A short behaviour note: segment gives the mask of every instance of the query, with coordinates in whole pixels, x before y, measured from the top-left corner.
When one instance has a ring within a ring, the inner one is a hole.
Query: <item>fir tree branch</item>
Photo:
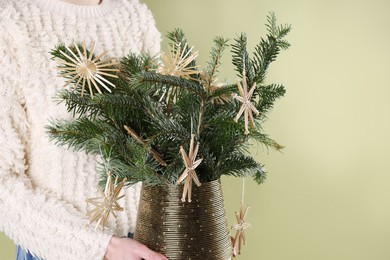
[[[121,65],[122,67],[121,72],[126,76],[129,78],[133,76],[135,74],[140,73],[144,71],[148,71],[155,70],[157,64],[156,57],[152,57],[147,54],[144,54],[138,55],[134,53],[131,53],[125,57],[121,59]]]
[[[256,107],[260,113],[260,114],[264,116],[267,111],[272,108],[276,99],[283,97],[286,91],[284,86],[280,84],[269,84],[271,85],[263,86],[258,86],[256,90],[259,96],[258,100],[255,104]]]
[[[242,154],[231,153],[229,158],[223,161],[219,161],[217,172],[218,172],[218,178],[223,175],[229,175],[237,177],[253,176],[256,181],[260,184],[265,178],[265,173],[263,170],[263,166],[257,162],[250,156]]]
[[[266,27],[269,34],[275,37],[278,41],[280,48],[285,49],[289,48],[290,44],[284,39],[288,34],[291,30],[291,25],[287,24],[281,25],[277,25],[277,21],[276,16],[274,12],[270,12],[268,16],[267,17],[267,22]]]
[[[127,184],[130,185],[142,181],[146,185],[158,185],[168,183],[162,175],[156,173],[156,169],[150,166],[150,163],[146,162],[144,156],[140,157],[141,158],[129,162],[122,159],[114,159],[110,158],[109,162],[104,162],[100,169],[101,174],[101,178],[99,182],[102,187],[105,185],[107,177],[107,170],[111,171],[114,176],[121,179],[127,178]]]
[[[269,147],[274,149],[277,151],[281,151],[284,147],[272,139],[268,137],[269,136],[265,134],[258,131],[253,131],[251,134],[251,138],[260,143],[266,147],[269,148]]]
[[[180,28],[175,28],[174,30],[167,33],[167,37],[170,41],[171,43],[169,44],[182,44],[184,46],[187,42],[186,37],[185,39],[185,35],[183,31],[184,30],[178,29]]]
[[[163,166],[167,166],[167,164],[162,158],[160,154],[152,148],[150,147],[147,148],[147,149],[152,156],[159,164]],[[135,131],[129,127],[125,125],[124,127],[129,135],[133,137],[137,142],[138,143],[144,146],[146,145],[145,141],[143,141],[139,135],[135,133]]]
[[[83,97],[81,97],[80,93],[76,91],[63,90],[59,91],[55,98],[58,103],[64,102],[68,112],[72,113],[73,117],[78,117],[84,115],[88,115],[92,117],[94,117],[98,115],[100,111],[98,107],[93,103],[89,95],[89,93],[85,93]]]
[[[275,60],[279,53],[281,49],[286,49],[291,45],[283,38],[289,33],[291,29],[291,25],[277,25],[276,17],[274,13],[271,12],[267,18],[267,22],[266,26],[268,32],[267,39],[262,38],[255,48],[254,57],[252,61],[254,68],[255,77],[254,80],[259,84],[263,84],[267,70],[270,64]]]
[[[252,62],[247,51],[247,38],[246,34],[242,33],[239,37],[234,39],[236,44],[232,44],[232,62],[240,78],[242,77],[244,66],[245,68],[245,72],[247,79],[247,83],[251,86],[255,82],[254,79],[255,76],[253,70],[252,66]]]
[[[83,150],[87,152],[87,153],[98,154],[100,147],[105,141],[106,134],[110,132],[115,131],[115,129],[112,129],[103,122],[93,121],[86,118],[80,118],[71,122],[61,121],[52,121],[50,125],[46,127],[47,131],[50,135],[50,140],[56,140],[56,144],[62,146],[66,145],[70,148],[72,148],[76,151]]]
[[[180,77],[165,75],[158,74],[154,72],[144,72],[139,74],[138,73],[136,77],[135,78],[137,82],[133,81],[133,85],[136,86],[141,86],[138,84],[153,84],[159,88],[155,90],[161,90],[161,87],[166,86],[173,86],[182,88],[192,92],[198,94],[203,92],[203,88],[197,81],[180,78]],[[153,86],[148,86],[151,87]]]
[[[208,63],[208,67],[206,71],[207,78],[206,80],[206,84],[209,84],[214,81],[215,75],[218,71],[218,67],[219,67],[221,63],[220,60],[222,56],[224,51],[228,45],[228,39],[226,39],[222,37],[217,37],[213,40],[215,45],[212,49],[210,55],[210,60]]]
[[[253,168],[253,172],[252,174],[253,178],[257,184],[261,184],[266,180],[267,174],[267,173],[264,168],[264,165],[258,164],[259,165],[255,168]]]

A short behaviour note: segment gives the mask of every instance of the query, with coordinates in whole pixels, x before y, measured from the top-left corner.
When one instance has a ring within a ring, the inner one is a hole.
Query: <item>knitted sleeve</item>
[[[138,13],[143,15],[146,16],[142,19],[146,22],[142,24],[145,25],[145,28],[141,28],[142,32],[142,47],[141,51],[144,52],[154,55],[158,54],[160,51],[161,34],[160,33],[156,27],[154,18],[151,12],[145,4],[139,4],[138,6],[137,4],[138,12]]]
[[[85,217],[76,208],[43,189],[35,189],[28,177],[28,150],[29,127],[22,98],[18,92],[19,64],[15,49],[15,40],[11,39],[17,30],[10,24],[4,23],[0,18],[0,209],[0,230],[6,233],[16,243],[31,250],[38,256],[46,260],[77,259],[102,259],[110,239],[112,235],[101,232],[96,232],[92,227],[86,226]],[[12,30],[13,34],[7,33]]]

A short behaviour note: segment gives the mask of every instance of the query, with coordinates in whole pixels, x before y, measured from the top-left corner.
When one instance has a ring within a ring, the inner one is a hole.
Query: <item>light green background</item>
[[[164,33],[175,27],[184,28],[190,42],[200,51],[200,63],[205,64],[214,35],[222,35],[232,38],[243,30],[248,33],[250,47],[254,45],[265,32],[264,25],[268,11],[275,11],[280,22],[292,23],[293,30],[289,37],[292,47],[281,55],[271,67],[268,82],[284,83],[287,87],[286,97],[277,103],[264,130],[286,147],[283,154],[261,148],[251,150],[266,167],[270,175],[265,184],[258,186],[251,180],[247,181],[246,201],[251,207],[248,218],[252,226],[247,232],[247,242],[239,259],[290,260],[390,260],[390,171],[389,167],[390,127],[390,87],[389,83],[390,67],[390,1],[386,0],[289,0],[200,0],[196,1],[180,0],[146,0],[154,14],[159,28]],[[230,225],[234,224],[234,211],[239,208],[241,189],[240,179],[225,178],[223,182]],[[0,260],[12,260],[13,248],[9,241],[0,236]],[[234,81],[236,77],[226,51],[220,79]]]

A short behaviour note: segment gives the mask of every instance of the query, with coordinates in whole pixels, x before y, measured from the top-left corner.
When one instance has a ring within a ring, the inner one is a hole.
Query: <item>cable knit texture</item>
[[[0,231],[4,232],[16,243],[29,250],[38,257],[48,260],[75,259],[102,259],[112,234],[123,237],[129,232],[134,231],[140,190],[140,183],[126,189],[126,197],[120,202],[126,209],[116,218],[110,218],[108,223],[109,231],[94,231],[94,225],[87,225],[86,212],[92,208],[85,203],[86,198],[98,196],[98,175],[95,170],[97,159],[80,152],[75,152],[65,147],[58,147],[49,140],[44,128],[51,118],[68,119],[72,116],[66,111],[64,104],[59,104],[52,99],[64,84],[65,80],[56,75],[55,62],[50,59],[50,50],[60,43],[70,44],[74,41],[96,42],[96,53],[108,50],[111,56],[121,57],[130,53],[148,52],[152,54],[159,52],[160,44],[160,35],[155,26],[154,20],[148,8],[136,0],[104,0],[99,6],[80,6],[56,0],[32,0],[28,1],[12,0],[0,0],[0,205]]]

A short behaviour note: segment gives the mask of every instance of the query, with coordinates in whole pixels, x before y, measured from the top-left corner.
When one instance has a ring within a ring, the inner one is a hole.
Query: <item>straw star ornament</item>
[[[120,64],[113,58],[107,58],[99,60],[109,53],[106,51],[95,57],[93,54],[95,45],[92,42],[91,50],[87,51],[85,42],[83,42],[81,51],[78,44],[74,43],[74,47],[75,51],[65,45],[67,52],[60,50],[59,51],[63,56],[63,58],[57,58],[57,62],[60,64],[57,68],[61,76],[69,78],[69,80],[65,83],[64,87],[75,81],[75,87],[79,87],[81,84],[81,96],[83,96],[86,84],[92,97],[93,97],[93,90],[92,85],[98,93],[102,93],[101,87],[105,89],[109,92],[111,92],[110,87],[116,88],[114,84],[105,78],[106,77],[119,78],[116,74],[120,70],[115,67]]]
[[[239,79],[237,83],[240,95],[241,96],[235,95],[234,98],[236,99],[242,103],[242,104],[239,111],[234,119],[235,122],[238,122],[238,120],[244,112],[245,134],[249,134],[249,123],[248,118],[249,118],[251,122],[253,127],[255,127],[253,115],[253,111],[258,116],[259,112],[256,108],[251,102],[251,99],[254,91],[256,87],[256,83],[254,83],[248,93],[248,88],[245,71],[245,67],[243,68],[242,77],[242,86],[240,81]]]
[[[119,196],[122,189],[126,180],[127,179],[123,179],[118,185],[118,177],[115,178],[115,182],[113,183],[111,174],[109,171],[106,185],[104,191],[99,190],[101,196],[99,197],[91,198],[87,199],[87,203],[91,204],[96,207],[86,215],[90,216],[89,220],[89,224],[95,221],[97,221],[95,228],[96,230],[100,223],[103,229],[104,229],[107,223],[108,218],[111,213],[115,218],[116,216],[115,212],[124,210],[124,208],[119,205],[118,201],[125,195]]]
[[[189,66],[196,59],[198,55],[198,51],[192,52],[194,47],[188,48],[186,42],[183,47],[181,42],[176,44],[172,46],[168,54],[161,52],[161,58],[162,62],[158,68],[156,72],[160,74],[179,77],[187,79],[190,79],[192,75],[199,73],[198,66]],[[176,103],[178,93],[179,89],[177,86],[171,86],[170,88],[165,90],[160,100],[173,98],[174,103]]]
[[[162,63],[157,70],[158,73],[165,75],[176,76],[188,79],[194,74],[199,74],[198,66],[188,66],[198,57],[198,51],[192,53],[194,46],[189,49],[185,43],[183,47],[180,43],[170,49],[169,54],[162,53]]]
[[[195,169],[199,166],[203,159],[200,159],[196,160],[197,155],[199,146],[198,142],[194,148],[194,139],[195,135],[193,134],[192,133],[190,144],[189,152],[188,156],[181,145],[180,150],[180,152],[182,156],[182,158],[186,168],[178,179],[176,184],[180,184],[184,179],[184,185],[182,198],[182,202],[186,202],[185,201],[188,194],[188,202],[191,202],[192,185],[192,181],[194,181],[197,186],[200,186],[201,184],[199,180],[195,171]]]
[[[239,212],[235,212],[236,216],[237,224],[236,224],[231,228],[235,230],[236,230],[236,234],[233,240],[233,256],[237,256],[236,255],[241,253],[241,250],[242,244],[245,244],[245,232],[244,234],[245,229],[249,228],[250,224],[245,222],[246,216],[248,212],[249,208],[250,207],[246,207],[245,210],[242,203]]]

